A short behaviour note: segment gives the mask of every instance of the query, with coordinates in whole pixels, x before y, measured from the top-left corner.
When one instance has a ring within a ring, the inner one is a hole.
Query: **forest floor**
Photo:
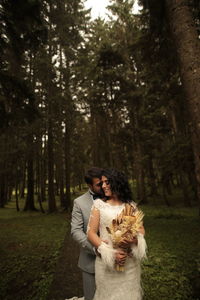
[[[38,212],[15,212],[14,203],[10,202],[5,209],[0,209],[0,299],[5,300],[64,300],[75,295],[82,296],[82,283],[80,270],[78,269],[77,264],[79,250],[76,244],[72,240],[70,236],[70,215],[65,213],[45,214]],[[153,207],[148,205],[141,208],[145,213],[145,218],[146,238],[148,246],[148,259],[143,263],[142,270],[143,268],[142,278],[144,293],[144,300],[195,300],[199,299],[200,291],[200,238],[200,223],[197,208],[168,208],[164,206]]]

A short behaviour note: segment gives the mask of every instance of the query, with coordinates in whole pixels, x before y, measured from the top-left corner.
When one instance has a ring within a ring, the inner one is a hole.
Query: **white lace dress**
[[[135,246],[135,253],[132,258],[128,257],[125,264],[125,271],[123,272],[116,271],[113,267],[112,270],[100,257],[96,256],[95,267],[96,292],[93,300],[142,300],[142,291],[140,282],[141,272],[140,264],[140,260],[145,254],[146,244],[142,234],[138,240],[138,246]],[[109,242],[110,247],[112,247],[112,243],[109,236],[105,226],[109,226],[114,218],[123,210],[124,204],[116,206],[112,205],[101,200],[97,199],[94,203],[92,210],[97,209],[100,213],[100,217],[99,234],[101,239]],[[88,227],[88,229],[90,225],[90,221]]]

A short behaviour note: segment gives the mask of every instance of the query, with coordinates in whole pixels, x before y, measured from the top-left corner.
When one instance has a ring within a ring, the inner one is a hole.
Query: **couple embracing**
[[[135,203],[133,202],[131,192],[127,178],[123,173],[113,169],[102,169],[94,167],[88,170],[85,176],[85,181],[90,189],[83,195],[74,200],[74,205],[72,213],[71,228],[71,233],[74,240],[78,242],[81,248],[78,265],[82,271],[84,298],[80,299],[89,300],[142,300],[142,291],[140,281],[140,260],[146,256],[146,243],[144,237],[144,228],[141,221],[134,236],[130,230],[126,231],[126,235],[122,236],[118,246],[114,245],[114,236],[116,242],[117,236],[120,232],[118,229],[123,230],[122,218],[128,225],[134,217],[125,216],[123,219],[123,214],[128,215],[128,211],[134,212],[135,217],[138,211]],[[137,216],[141,217],[140,212]],[[73,299],[79,299],[75,297]]]

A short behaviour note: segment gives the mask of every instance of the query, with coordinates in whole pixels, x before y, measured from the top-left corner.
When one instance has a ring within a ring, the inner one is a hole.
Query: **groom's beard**
[[[104,196],[104,195],[103,191],[97,192],[96,192],[92,190],[90,191],[92,191],[92,195],[96,196],[94,197],[103,198]]]
[[[102,198],[105,196],[101,193],[95,193],[93,194],[95,197]]]

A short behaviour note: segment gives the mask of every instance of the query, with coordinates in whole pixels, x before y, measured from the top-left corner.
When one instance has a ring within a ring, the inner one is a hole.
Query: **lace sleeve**
[[[132,205],[130,206],[133,206],[136,212],[138,209],[137,205],[133,200],[130,204]]]
[[[97,251],[100,255],[103,262],[108,268],[113,269],[114,269],[115,260],[115,256],[116,250],[114,250],[111,246],[107,244],[103,241],[101,239],[98,235],[99,228],[100,224],[100,218],[101,208],[104,208],[104,203],[100,200],[95,200],[94,204],[92,207],[89,221],[87,231],[87,236],[89,241],[96,247]]]
[[[88,224],[87,229],[87,235],[88,237],[91,230],[93,232],[96,233],[99,231],[99,227],[100,213],[99,209],[94,205],[93,205],[91,209],[91,211]],[[89,238],[88,238],[89,240],[91,239]]]
[[[132,248],[132,253],[135,258],[139,260],[143,260],[143,259],[147,258],[147,246],[146,241],[144,237],[145,231],[143,225],[142,226],[140,229],[140,231],[137,236],[138,242],[138,244],[137,245],[133,244],[131,248]],[[131,204],[135,209],[136,212],[138,209],[137,204],[134,202],[131,203]]]
[[[99,231],[100,215],[101,201],[102,200],[99,199],[95,200],[92,206],[91,210],[88,224],[87,229],[87,237],[90,231],[91,230],[96,233]]]
[[[131,247],[132,249],[132,253],[134,257],[138,260],[142,260],[146,258],[147,258],[147,253],[146,255],[147,249],[147,245],[143,234],[139,233],[137,237],[138,239],[138,243],[136,246],[135,244]]]
[[[138,211],[138,207],[136,203],[135,203],[133,200],[130,204],[134,207],[136,213]],[[142,225],[140,232],[141,233],[142,233],[144,237],[145,233],[144,226]],[[143,224],[143,222],[141,223]]]

